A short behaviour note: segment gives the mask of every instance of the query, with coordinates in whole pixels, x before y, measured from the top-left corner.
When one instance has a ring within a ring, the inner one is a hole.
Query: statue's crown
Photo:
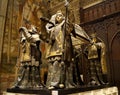
[[[59,10],[55,13],[60,14],[63,12],[60,10]]]
[[[93,37],[91,38],[96,37],[96,33],[94,32],[93,34],[92,32],[90,36]]]

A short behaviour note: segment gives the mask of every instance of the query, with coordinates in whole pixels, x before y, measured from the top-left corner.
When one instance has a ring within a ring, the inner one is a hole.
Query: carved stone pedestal
[[[105,85],[103,86],[86,87],[85,86],[78,88],[64,89],[51,90],[45,89],[7,89],[7,93],[6,91],[3,95],[118,95],[118,90],[116,86],[112,86]]]

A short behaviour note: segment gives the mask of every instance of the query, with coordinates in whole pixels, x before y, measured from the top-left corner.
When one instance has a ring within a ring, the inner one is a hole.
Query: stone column
[[[7,10],[8,0],[0,0],[0,63],[1,65],[2,53],[3,48],[2,50],[3,47],[3,44],[4,32],[5,25],[6,15]]]

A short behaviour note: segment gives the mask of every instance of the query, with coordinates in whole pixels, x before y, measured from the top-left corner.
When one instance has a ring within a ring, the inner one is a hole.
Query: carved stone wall
[[[120,48],[120,42],[119,44],[120,38],[120,18],[119,16],[120,14],[117,15],[113,17],[109,18],[108,18],[98,22],[82,26],[84,27],[84,28],[88,33],[89,34],[90,34],[95,31],[97,32],[97,36],[101,39],[102,39],[105,44],[107,49],[106,54],[107,52],[107,63],[109,79],[110,82],[118,86],[120,86],[119,82],[120,83],[119,79],[120,80],[119,72],[120,66],[120,58],[119,54],[120,50],[117,48]]]
[[[119,47],[120,49],[120,42],[119,44],[120,38],[120,7],[118,6],[120,3],[120,1],[118,0],[110,1],[108,0],[104,1],[104,2],[94,6],[90,7],[87,9],[83,9],[83,11],[82,11],[84,15],[83,16],[84,20],[82,21],[81,26],[85,29],[88,34],[90,34],[94,32],[96,32],[98,37],[101,39],[102,39],[106,46],[107,52],[106,50],[107,55],[107,59],[108,75],[110,83],[112,83],[120,87],[120,78],[119,74],[120,64],[120,58],[119,51],[120,53]],[[89,13],[91,12],[95,12],[100,15],[97,15],[95,19],[93,15],[93,13]],[[86,15],[88,12],[89,14],[89,15],[87,18]],[[96,11],[99,9],[101,9],[101,11]]]
[[[80,13],[79,15],[80,1],[78,0],[70,0],[70,3],[69,0],[68,1],[69,2],[69,6],[68,6],[70,10],[71,8],[72,13],[73,12],[75,19],[75,23],[79,24],[80,22]],[[65,1],[63,0],[51,0],[50,5],[50,14],[52,15],[56,13],[58,9],[59,10],[62,10],[65,15]],[[71,16],[71,18],[72,18],[72,17]]]
[[[119,10],[120,12],[120,6],[119,8],[120,1],[118,0],[113,1],[108,0],[104,1],[98,4],[84,9],[83,7],[80,12],[81,14],[81,23],[83,23],[95,20],[99,18],[105,17],[105,16],[113,14],[118,12]]]

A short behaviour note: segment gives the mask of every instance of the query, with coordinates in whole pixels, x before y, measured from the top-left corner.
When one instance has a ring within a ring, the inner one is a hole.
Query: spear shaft
[[[64,32],[62,33],[64,33],[63,37],[64,35],[63,39],[64,37],[63,42],[63,48],[62,59],[64,63],[65,58],[64,60],[65,54],[65,47],[66,41],[65,41],[67,29],[67,25],[68,17],[68,2],[69,1],[65,0],[65,23]]]

